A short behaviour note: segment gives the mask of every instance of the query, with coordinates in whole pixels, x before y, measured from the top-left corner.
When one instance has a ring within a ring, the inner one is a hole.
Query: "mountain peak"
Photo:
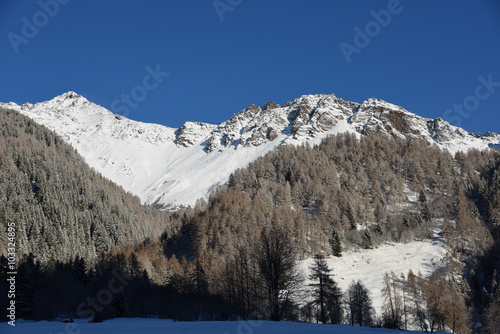
[[[376,98],[369,98],[361,104],[344,100],[334,94],[304,95],[282,105],[270,102],[262,106],[252,105],[235,114],[231,118],[216,125],[190,121],[175,129],[160,125],[137,122],[117,115],[91,102],[72,90],[45,102],[23,105],[3,104],[5,108],[15,109],[56,131],[82,154],[90,165],[131,192],[139,195],[144,202],[160,205],[175,204],[194,204],[195,199],[206,195],[218,184],[225,182],[230,173],[277,146],[284,145],[317,144],[328,135],[346,132],[354,133],[358,136],[376,133],[398,138],[421,139],[454,153],[472,148],[484,149],[489,147],[498,148],[500,144],[500,134],[471,134],[439,118],[433,119],[420,117],[401,107]]]
[[[74,107],[82,105],[87,105],[92,104],[86,98],[80,95],[73,91],[68,91],[49,100],[42,102],[38,102],[34,104],[27,102],[21,105],[19,105],[13,102],[5,103],[1,103],[4,107],[20,111],[21,110],[25,111],[39,109],[44,111],[49,110],[56,110],[58,111],[67,109],[69,107]]]
[[[69,91],[67,92],[55,97],[47,103],[53,102],[56,103],[63,103],[65,107],[72,106],[81,105],[90,103],[86,98],[79,94],[73,91]]]
[[[58,97],[66,99],[67,98],[77,98],[82,97],[81,95],[76,93],[77,92],[72,91],[68,91],[68,92],[62,94],[58,96]]]

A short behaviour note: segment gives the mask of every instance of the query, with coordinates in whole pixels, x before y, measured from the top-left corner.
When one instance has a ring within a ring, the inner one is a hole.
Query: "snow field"
[[[0,323],[0,332],[6,334],[88,334],[111,334],[115,333],[126,334],[138,333],[145,334],[156,334],[160,333],[177,334],[192,334],[196,333],[211,334],[274,334],[278,333],[295,334],[328,334],[332,333],[341,334],[388,334],[405,333],[410,334],[416,332],[356,327],[345,325],[340,326],[316,324],[261,321],[247,321],[207,322],[174,322],[170,320],[126,318],[108,320],[102,323],[88,323],[83,320],[77,320],[73,323],[51,322],[46,321],[36,322],[17,322],[15,328],[4,323]]]
[[[383,278],[384,274],[394,272],[399,278],[403,273],[406,277],[410,268],[416,274],[421,273],[424,277],[428,277],[437,269],[444,264],[444,259],[446,252],[445,248],[442,242],[437,240],[416,241],[404,244],[390,244],[377,247],[373,249],[344,252],[342,257],[330,257],[326,259],[334,279],[345,294],[352,281],[361,280],[371,293],[372,302],[377,315],[381,315],[381,311],[384,301],[381,292],[383,285]],[[299,268],[304,274],[306,280],[303,285],[305,289],[309,288],[307,285],[312,283],[308,278],[313,261],[314,259],[310,258],[299,262]]]

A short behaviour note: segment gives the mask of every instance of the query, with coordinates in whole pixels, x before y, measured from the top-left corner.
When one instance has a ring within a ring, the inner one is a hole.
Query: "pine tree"
[[[73,265],[73,269],[76,276],[78,280],[84,284],[86,284],[89,280],[89,275],[87,271],[87,266],[84,258],[82,257],[77,256],[74,261]]]
[[[418,200],[421,204],[421,206],[422,206],[427,203],[427,198],[423,189],[422,188],[419,194]]]
[[[331,278],[328,278],[325,283],[327,300],[326,301],[329,317],[330,315],[330,320],[332,324],[342,324],[344,320],[344,308],[342,302],[342,292],[335,281]]]
[[[208,287],[207,276],[204,269],[202,262],[198,259],[196,259],[194,264],[194,268],[193,272],[190,277],[194,284],[193,283],[196,293],[203,295],[208,294]]]
[[[330,240],[330,245],[332,250],[332,254],[337,257],[341,257],[342,255],[342,247],[339,235],[335,229],[332,229],[332,236]]]
[[[120,292],[114,295],[113,303],[113,307],[115,312],[115,316],[119,318],[127,316],[126,315],[126,307],[125,298],[122,290]]]
[[[345,210],[345,215],[347,219],[351,230],[355,230],[357,229],[357,225],[353,214],[352,209],[350,204],[347,204],[347,206]]]
[[[35,293],[39,283],[41,281],[42,271],[41,265],[39,261],[35,261],[35,256],[31,252],[19,266],[16,278],[16,305],[18,306],[19,312],[18,316],[27,319],[34,319],[35,315],[33,311]]]
[[[141,278],[145,285],[149,287],[151,287],[151,282],[148,271],[145,268],[142,273]]]
[[[348,302],[351,324],[351,325],[358,324],[362,327],[372,325],[374,312],[371,299],[369,295],[369,291],[359,279],[357,282],[353,281],[350,285],[348,291]]]
[[[371,249],[372,247],[372,240],[370,232],[367,230],[364,231],[362,238],[362,244],[363,248],[367,249]]]
[[[132,278],[142,277],[141,276],[141,268],[138,257],[137,256],[135,252],[132,252],[129,258],[129,273]]]
[[[327,296],[326,285],[330,279],[329,276],[332,269],[329,269],[325,259],[320,256],[316,256],[311,267],[310,266],[311,273],[309,279],[317,283],[310,284],[313,288],[313,294],[315,299],[315,303],[320,306],[320,321],[324,324],[327,322],[326,303]]]
[[[421,215],[423,220],[427,222],[429,222],[431,219],[431,212],[427,204],[425,204],[427,203],[423,204],[423,207],[421,211]]]

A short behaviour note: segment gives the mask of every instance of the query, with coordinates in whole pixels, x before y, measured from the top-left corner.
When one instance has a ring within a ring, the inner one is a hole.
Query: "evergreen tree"
[[[339,235],[335,229],[332,229],[332,236],[330,240],[330,245],[332,250],[332,254],[337,257],[341,257],[342,255],[342,247]]]
[[[350,318],[351,325],[358,324],[362,327],[365,326],[371,326],[373,322],[373,318],[374,312],[371,299],[369,295],[369,291],[359,279],[357,282],[353,281],[350,285],[347,293]]]
[[[426,196],[424,191],[422,188],[419,194],[418,201],[420,202],[421,206],[422,206],[427,203],[427,196]]]
[[[313,287],[313,294],[315,299],[315,303],[319,305],[320,311],[320,320],[323,324],[327,323],[326,301],[327,299],[327,285],[330,280],[329,274],[330,276],[331,269],[329,269],[325,259],[320,256],[316,256],[311,267],[310,266],[311,273],[309,279],[315,282],[309,285]]]
[[[204,295],[208,294],[208,279],[202,263],[198,258],[195,262],[194,272],[192,277],[194,281],[195,285],[196,291],[199,294]]]
[[[37,319],[33,309],[34,307],[34,297],[39,283],[42,277],[42,270],[40,262],[35,260],[33,253],[30,253],[19,266],[16,278],[16,304],[19,310],[18,317],[26,319]]]
[[[114,295],[113,302],[113,307],[115,312],[115,316],[119,318],[127,316],[126,315],[126,307],[125,298],[122,290],[120,292]]]
[[[423,220],[427,222],[431,221],[431,212],[427,204],[424,204],[421,210],[421,215]]]
[[[345,210],[345,215],[347,219],[351,230],[356,230],[357,228],[357,226],[356,221],[353,214],[352,209],[350,204],[347,204],[347,206]]]
[[[139,260],[135,252],[132,252],[129,258],[129,273],[132,278],[142,277],[141,276],[142,272],[141,270],[141,266],[139,262]]]
[[[75,274],[77,278],[81,283],[86,284],[89,280],[89,275],[87,271],[87,267],[85,259],[82,257],[77,256],[74,261],[73,265],[73,269]]]
[[[142,273],[141,278],[143,282],[146,286],[151,287],[151,281],[147,270],[145,268]]]
[[[362,237],[362,244],[363,248],[367,249],[371,249],[372,247],[372,240],[370,232],[367,230],[365,230]]]
[[[344,308],[342,302],[342,292],[335,281],[331,278],[328,278],[325,283],[326,296],[327,296],[326,304],[331,323],[334,324],[342,324],[344,320]]]

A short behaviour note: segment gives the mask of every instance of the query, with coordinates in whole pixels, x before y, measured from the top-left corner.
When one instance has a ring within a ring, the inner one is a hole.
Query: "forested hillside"
[[[498,182],[498,153],[471,151],[466,155],[458,153],[455,160],[450,154],[424,142],[393,139],[375,135],[363,136],[360,141],[353,135],[346,134],[327,138],[319,146],[281,147],[232,174],[226,187],[210,198],[207,210],[195,218],[193,228],[194,243],[199,256],[211,258],[230,253],[240,245],[252,245],[259,236],[261,227],[283,225],[292,233],[294,243],[299,250],[301,257],[314,255],[318,253],[340,255],[341,249],[370,248],[384,242],[403,242],[430,237],[434,228],[443,226],[449,246],[468,254],[480,254],[493,242],[486,223],[494,220],[497,204],[494,182]]]
[[[500,155],[498,151],[483,151],[471,150],[467,153],[458,153],[454,156],[422,141],[393,139],[378,135],[362,136],[359,141],[354,135],[343,134],[326,138],[319,146],[281,147],[251,163],[247,168],[238,170],[231,176],[227,185],[211,197],[205,210],[196,215],[192,224],[193,243],[197,256],[205,265],[210,287],[224,295],[229,287],[218,283],[230,276],[237,283],[239,277],[252,277],[258,270],[251,254],[267,230],[278,226],[285,231],[299,258],[309,257],[319,254],[341,256],[344,249],[371,248],[385,242],[408,242],[416,239],[429,238],[438,230],[449,250],[446,266],[432,277],[432,283],[419,285],[429,313],[426,317],[414,310],[415,323],[432,323],[442,330],[458,326],[458,322],[477,321],[491,324],[497,318],[500,293],[497,273],[500,267],[498,256],[498,229],[500,206]],[[252,291],[240,284],[239,295],[252,299]],[[463,306],[458,297],[451,301],[435,297],[461,295]],[[395,327],[401,328],[401,319],[388,321]],[[450,308],[450,303],[458,307],[463,307],[461,311]],[[407,289],[412,283],[407,281],[401,289]],[[424,290],[437,286],[439,290]]]
[[[401,329],[429,327],[433,330],[464,331],[481,321],[488,330],[499,328],[500,300],[499,258],[500,190],[500,152],[492,150],[452,154],[417,139],[409,140],[372,134],[358,137],[352,134],[331,135],[316,146],[281,146],[232,174],[227,183],[214,191],[208,200],[200,199],[194,208],[167,213],[140,204],[139,200],[88,168],[83,160],[54,133],[13,111],[1,110],[2,123],[0,149],[0,215],[2,223],[16,222],[18,254],[35,253],[23,257],[18,268],[22,309],[19,315],[31,319],[50,319],[62,316],[90,317],[95,321],[115,317],[152,316],[188,320],[264,319],[375,325]],[[442,267],[428,278],[411,271],[401,277],[389,272],[384,279],[385,304],[382,310],[373,310],[368,289],[358,280],[351,283],[346,291],[341,291],[323,258],[361,249],[372,249],[383,244],[411,242],[437,236],[445,242],[448,254]],[[103,289],[118,274],[124,287],[96,309],[84,302]],[[309,286],[304,286],[304,278],[297,265],[298,261],[313,257]],[[0,258],[0,278],[6,278],[6,258]],[[1,241],[6,241],[6,230],[1,230]],[[5,244],[0,244],[0,251],[5,253]]]
[[[25,254],[32,253],[41,261],[58,260],[67,261],[79,256],[91,262],[95,259],[99,251],[109,251],[115,246],[138,243],[150,238],[156,239],[164,233],[164,238],[174,237],[180,227],[180,223],[171,215],[141,204],[139,198],[125,191],[90,168],[73,148],[52,131],[17,112],[1,109],[0,114],[0,220],[2,227],[12,222],[16,224],[16,253],[19,259]],[[6,254],[7,229],[0,230],[0,253]]]

